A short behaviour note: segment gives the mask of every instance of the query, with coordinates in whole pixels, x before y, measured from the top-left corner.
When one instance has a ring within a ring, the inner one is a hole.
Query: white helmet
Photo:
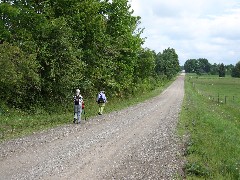
[[[79,95],[80,94],[80,90],[78,89],[76,89],[76,94]]]

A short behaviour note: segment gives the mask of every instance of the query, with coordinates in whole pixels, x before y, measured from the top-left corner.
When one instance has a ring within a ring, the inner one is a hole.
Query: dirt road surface
[[[33,135],[9,141],[0,144],[0,180],[19,179],[73,179],[87,180],[104,179],[175,179],[182,174],[183,161],[181,144],[176,134],[176,127],[181,106],[184,94],[184,74],[177,78],[175,82],[160,95],[152,99],[126,109],[95,117],[79,125],[74,124],[66,125],[34,134]]]

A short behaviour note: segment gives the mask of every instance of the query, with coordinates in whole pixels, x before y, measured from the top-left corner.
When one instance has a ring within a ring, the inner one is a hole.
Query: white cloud
[[[131,0],[131,5],[134,10],[134,15],[138,15],[141,16],[141,23],[140,27],[145,28],[144,32],[142,36],[147,38],[144,46],[154,50],[160,52],[169,47],[174,48],[179,56],[180,63],[183,64],[187,59],[194,58],[207,58],[212,63],[234,64],[240,60],[240,45],[239,47],[240,39],[240,8],[238,0],[190,0],[170,0],[166,1],[162,0]]]

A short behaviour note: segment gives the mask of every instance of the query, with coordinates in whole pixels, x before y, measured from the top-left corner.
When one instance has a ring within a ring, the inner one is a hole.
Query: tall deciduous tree
[[[185,71],[188,73],[195,73],[200,74],[205,73],[209,73],[211,69],[211,65],[208,61],[208,60],[204,58],[200,58],[198,59],[190,59],[185,62],[184,67]]]
[[[164,75],[169,79],[170,79],[174,76],[180,71],[180,67],[179,63],[178,56],[173,48],[167,48],[169,49],[165,49],[162,53],[157,54],[156,61],[156,73],[160,75]]]
[[[240,61],[237,63],[236,64],[234,68],[233,67],[232,74],[231,73],[232,77],[236,77],[240,78]]]
[[[225,67],[223,63],[221,65],[220,63],[219,70],[219,77],[225,77]]]
[[[15,107],[28,108],[34,105],[39,99],[39,91],[41,87],[40,84],[40,77],[38,73],[39,64],[36,60],[36,54],[27,54],[23,52],[19,47],[13,46],[8,43],[4,42],[3,44],[0,44],[0,89],[1,93],[0,96],[0,100],[4,102],[8,105],[14,106]]]
[[[140,37],[141,32],[135,32],[139,21],[139,17],[132,16],[133,12],[130,8],[131,8],[127,0],[113,0],[109,7],[107,18],[107,32],[111,38],[110,42],[113,50],[118,52],[113,59],[115,65],[116,63],[116,67],[114,71],[114,79],[118,85],[116,90],[118,91],[127,90],[132,84],[134,80],[134,67],[137,62],[138,54],[141,49],[142,40]]]
[[[139,52],[136,65],[135,64],[134,71],[135,81],[138,82],[138,80],[143,80],[147,78],[151,77],[155,75],[154,73],[155,63],[155,52],[154,52],[149,49],[145,48],[146,49],[143,49]]]
[[[208,61],[208,60],[204,58],[200,58],[198,59],[199,63],[199,69],[201,72],[208,73],[210,72],[211,65]]]

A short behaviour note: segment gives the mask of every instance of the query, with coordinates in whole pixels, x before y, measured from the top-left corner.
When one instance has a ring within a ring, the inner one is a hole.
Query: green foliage
[[[240,135],[239,106],[240,100],[238,96],[240,80],[232,78],[219,78],[215,76],[204,76],[197,78],[191,74],[192,78],[188,75],[185,81],[185,86],[186,90],[185,97],[181,114],[181,119],[179,123],[180,130],[189,135],[187,146],[186,156],[188,161],[185,168],[187,179],[240,179],[240,166],[239,162],[240,158],[239,135]],[[235,95],[234,103],[222,103],[217,101],[213,101],[208,95],[212,95],[214,94],[224,94],[230,97]]]
[[[231,65],[225,65],[225,71],[226,75],[231,75],[234,68],[234,65],[230,64]]]
[[[198,58],[200,59],[190,59],[185,62],[184,67],[186,73],[196,73],[200,75],[204,73],[209,73],[211,68],[211,64],[209,63],[207,59],[203,58]]]
[[[156,65],[155,70],[158,75],[165,76],[169,79],[170,79],[176,75],[180,70],[179,62],[178,57],[174,49],[170,48],[166,49],[161,53],[158,53],[156,57]]]
[[[211,70],[210,74],[213,75],[219,75],[219,67],[220,65],[215,63],[211,66]]]
[[[195,162],[191,162],[193,163],[187,163],[185,167],[185,171],[186,171],[188,176],[192,176],[205,177],[209,177],[209,172],[207,168],[203,165],[199,164]]]
[[[184,65],[184,69],[186,73],[195,73],[199,75],[207,74],[216,75],[220,75],[220,77],[225,77],[225,75],[230,75],[234,73],[235,71],[232,73],[233,69],[234,71],[234,67],[232,64],[228,65],[216,64],[217,63],[211,64],[209,63],[207,59],[203,58],[198,58],[200,59],[190,59],[186,61]]]
[[[139,52],[136,64],[134,68],[135,83],[136,82],[138,82],[140,80],[144,80],[146,78],[151,77],[155,75],[154,73],[155,63],[155,52],[154,52],[149,49],[143,49]]]
[[[36,55],[34,54],[27,55],[18,48],[7,43],[4,43],[0,45],[0,92],[1,90],[0,100],[11,106],[24,108],[28,108],[38,101],[38,97],[40,90],[40,78],[38,73],[39,65],[36,59]]]
[[[199,63],[199,66],[197,72],[204,73],[209,73],[210,71],[211,64],[209,63],[207,59],[203,58],[199,58],[201,59],[198,59]]]
[[[221,65],[220,63],[219,70],[219,77],[225,77],[225,67],[223,63]]]
[[[240,60],[235,66],[232,71],[232,75],[231,73],[232,77],[236,77],[240,78]]]
[[[165,78],[170,79],[176,75],[179,70],[179,66],[178,57],[174,49],[170,49],[164,50],[160,58],[161,62],[156,60],[157,56],[155,52],[141,47],[143,40],[140,36],[143,30],[137,27],[140,22],[140,17],[135,17],[127,0],[100,1],[94,0],[76,1],[78,0],[60,0],[54,1],[50,0],[42,1],[9,0],[0,4],[0,16],[2,20],[0,23],[0,43],[4,43],[2,50],[2,64],[7,67],[2,72],[10,71],[11,79],[2,75],[1,83],[3,84],[2,89],[6,88],[1,96],[1,101],[6,102],[9,107],[24,108],[33,112],[38,108],[47,110],[48,112],[57,111],[68,107],[74,89],[79,88],[84,97],[95,97],[95,93],[101,89],[105,89],[109,93],[108,97],[120,96],[118,97],[130,96],[141,89],[150,90],[165,82]],[[10,100],[10,97],[17,94],[17,103]],[[15,57],[14,53],[17,49],[19,56]],[[161,66],[156,72],[156,63]],[[19,60],[21,66],[16,65]]]
[[[18,109],[10,109],[5,106],[0,106],[0,142],[9,139],[21,136],[32,133],[37,131],[54,127],[60,125],[65,124],[72,123],[73,117],[73,113],[65,109],[61,111],[62,113],[57,112],[49,114],[44,111],[46,110],[37,108],[35,114],[26,113]],[[135,94],[128,97],[120,98],[119,97],[111,98],[108,102],[106,106],[105,111],[107,113],[125,108],[132,105],[142,102],[148,99],[156,96],[164,90],[168,86],[173,82],[171,81],[164,81],[158,88],[154,88],[154,90],[150,91],[149,90],[145,91],[143,90],[135,93]],[[83,101],[85,101],[85,114],[82,115],[82,121],[86,116],[88,121],[89,117],[96,116],[98,110],[98,106],[95,101],[95,98],[88,98]],[[70,108],[72,111],[72,103]],[[68,101],[72,101],[72,99]]]
[[[188,73],[195,73],[198,65],[198,63],[196,59],[190,59],[186,61],[184,65],[185,72]]]

